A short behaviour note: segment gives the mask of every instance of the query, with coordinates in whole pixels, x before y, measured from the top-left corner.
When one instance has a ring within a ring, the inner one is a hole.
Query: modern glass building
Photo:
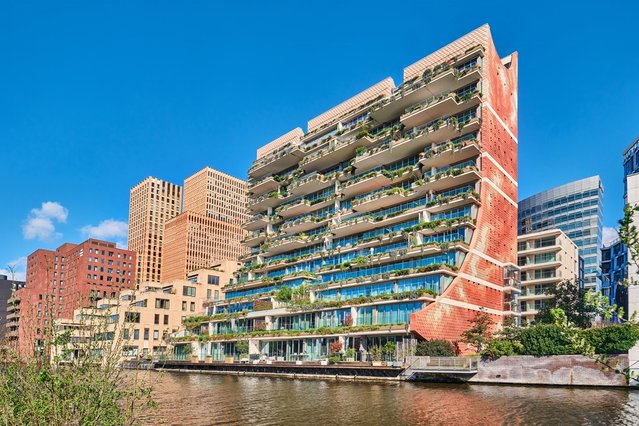
[[[250,232],[244,242],[250,250],[234,281],[224,288],[224,301],[206,301],[206,315],[191,331],[199,335],[200,351],[215,360],[244,356],[271,361],[313,361],[342,353],[347,358],[378,360],[384,347],[386,360],[403,359],[417,338],[457,340],[478,311],[488,312],[496,322],[519,313],[513,297],[518,291],[516,242],[517,194],[517,54],[499,57],[486,25],[405,68],[403,82],[397,87],[389,77],[309,121],[306,132],[298,127],[257,150],[257,159],[249,170],[249,208],[254,215],[243,225]]]
[[[603,219],[603,194],[604,190],[599,176],[593,176],[550,189],[527,198],[519,202],[518,221],[518,230],[520,235],[556,228],[561,229],[578,247],[584,263],[584,287],[601,289],[601,254]]]
[[[609,298],[611,304],[616,304],[624,308],[624,311],[627,312],[627,292],[625,287],[620,285],[627,277],[628,272],[627,267],[627,249],[625,245],[617,240],[601,248],[602,293]]]

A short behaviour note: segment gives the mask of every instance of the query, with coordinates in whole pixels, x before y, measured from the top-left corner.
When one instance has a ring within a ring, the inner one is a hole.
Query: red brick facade
[[[517,220],[517,81],[518,56],[516,52],[502,62],[493,44],[488,26],[484,26],[441,50],[447,55],[462,54],[467,46],[478,41],[484,46],[485,52],[482,70],[483,90],[480,139],[482,145],[481,168],[481,206],[477,214],[476,227],[470,246],[470,251],[458,271],[458,275],[436,301],[411,316],[411,330],[419,337],[429,339],[435,338],[458,341],[462,332],[470,327],[469,322],[481,308],[490,314],[495,324],[502,324],[504,302],[503,281],[503,267],[508,264],[516,264]]]
[[[40,249],[28,256],[25,288],[20,291],[21,304],[19,330],[19,345],[22,350],[30,350],[34,340],[42,339],[54,320],[61,318],[72,318],[74,309],[85,306],[90,306],[92,299],[104,297],[117,297],[121,289],[129,289],[135,287],[136,256],[135,252],[118,248],[115,243],[92,239],[79,244],[65,243],[54,251]]]

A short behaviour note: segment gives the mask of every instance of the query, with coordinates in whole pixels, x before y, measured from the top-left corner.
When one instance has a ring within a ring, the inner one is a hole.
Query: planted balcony
[[[412,192],[410,190],[399,187],[395,187],[372,193],[361,198],[354,199],[351,204],[353,210],[360,212],[377,210],[397,204],[401,203],[407,200],[412,196]]]
[[[336,174],[332,174],[327,176],[314,172],[310,174],[294,180],[291,183],[287,188],[290,193],[295,196],[300,196],[324,189],[334,184],[336,178]]]
[[[481,154],[480,142],[474,137],[457,142],[449,141],[427,148],[420,155],[420,163],[428,168],[439,168],[452,163],[458,163],[471,158],[476,157]]]
[[[257,197],[250,199],[249,203],[249,207],[252,211],[257,212],[263,211],[269,208],[274,207],[278,205],[284,200],[289,197],[288,193],[275,190]]]
[[[289,234],[309,231],[310,230],[315,229],[323,225],[327,221],[329,220],[332,215],[328,215],[318,216],[312,214],[308,214],[301,217],[287,220],[280,227],[280,231]]]
[[[265,193],[274,191],[278,190],[280,185],[279,181],[279,177],[270,175],[263,178],[250,182],[248,188],[250,194],[255,195],[260,195]]]
[[[263,157],[262,157],[255,161],[249,170],[249,177],[252,179],[258,179],[270,174],[275,174],[291,167],[298,163],[303,158],[303,152],[299,144],[287,144],[287,145]]]
[[[469,204],[480,205],[480,194],[472,190],[453,195],[442,197],[438,196],[430,200],[426,203],[426,210],[430,213],[436,213],[464,206]]]
[[[460,56],[453,57],[437,65],[433,68],[426,69],[421,76],[417,76],[403,83],[397,87],[391,97],[378,102],[370,113],[371,118],[378,122],[387,122],[401,115],[405,109],[434,93],[440,93],[447,90],[453,91],[466,85],[481,79],[481,70],[480,63],[477,57],[483,54],[483,46]]]
[[[252,231],[266,227],[274,218],[265,214],[256,214],[252,216],[249,220],[242,225],[245,230]]]
[[[353,177],[342,184],[341,192],[345,197],[349,198],[357,194],[369,192],[387,185],[391,184],[391,179],[388,175],[389,173],[381,169],[378,169]]]
[[[249,233],[249,235],[242,240],[241,243],[249,247],[253,247],[258,246],[263,242],[264,242],[266,238],[266,234],[263,229],[258,231],[254,231]]]
[[[473,183],[481,179],[481,175],[477,166],[474,165],[464,166],[465,167],[455,168],[452,167],[444,171],[438,172],[428,178],[429,179],[427,185],[429,190],[439,192],[449,188],[460,186],[467,184]]]
[[[333,139],[329,142],[328,146],[312,153],[308,155],[300,162],[300,166],[307,172],[315,171],[325,169],[331,166],[347,160],[351,158],[355,155],[355,150],[359,147],[367,147],[373,144],[370,138],[366,137],[362,137],[358,138],[356,134],[348,138],[341,137]]]
[[[481,93],[478,89],[468,90],[465,87],[457,92],[446,92],[433,96],[406,109],[400,120],[407,128],[415,127],[426,122],[430,122],[438,117],[449,116],[459,113],[464,109],[479,105],[481,101]]]
[[[456,228],[463,227],[474,229],[476,221],[469,216],[463,216],[458,218],[446,219],[437,219],[430,221],[421,222],[410,229],[412,230],[424,235],[430,235],[443,232],[444,231]]]
[[[375,221],[370,215],[365,215],[334,223],[331,227],[331,232],[334,236],[339,237],[352,234],[364,232],[368,230],[372,229],[376,226]]]

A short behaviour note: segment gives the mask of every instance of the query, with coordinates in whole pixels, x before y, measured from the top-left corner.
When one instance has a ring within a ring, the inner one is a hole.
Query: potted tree
[[[241,340],[236,343],[236,350],[238,353],[240,357],[240,362],[247,363],[249,360],[249,344],[248,340]]]
[[[396,343],[391,341],[387,341],[384,345],[381,350],[385,361],[391,361],[391,362],[395,360],[397,347]]]
[[[378,367],[382,366],[382,351],[380,347],[378,346],[375,346],[371,347],[370,352],[372,360],[372,366]]]
[[[345,352],[345,360],[348,362],[354,362],[355,360],[355,349],[351,347],[352,348],[348,348]]]

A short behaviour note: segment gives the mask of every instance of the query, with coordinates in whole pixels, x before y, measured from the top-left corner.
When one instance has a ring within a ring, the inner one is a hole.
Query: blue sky
[[[206,164],[243,178],[259,147],[309,119],[388,76],[400,83],[402,68],[484,23],[490,24],[498,51],[504,56],[517,49],[520,55],[519,86],[519,198],[570,181],[599,173],[605,185],[605,224],[613,227],[622,210],[622,151],[639,133],[639,54],[637,25],[638,7],[631,2],[580,2],[578,8],[562,2],[454,2],[368,2],[236,2],[219,5],[209,2],[51,2],[7,1],[0,3],[0,149],[2,161],[0,180],[4,205],[1,211],[0,269],[14,261],[24,270],[23,258],[37,248],[55,248],[64,241],[78,242],[89,235],[125,242],[129,189],[148,174],[179,183]]]

